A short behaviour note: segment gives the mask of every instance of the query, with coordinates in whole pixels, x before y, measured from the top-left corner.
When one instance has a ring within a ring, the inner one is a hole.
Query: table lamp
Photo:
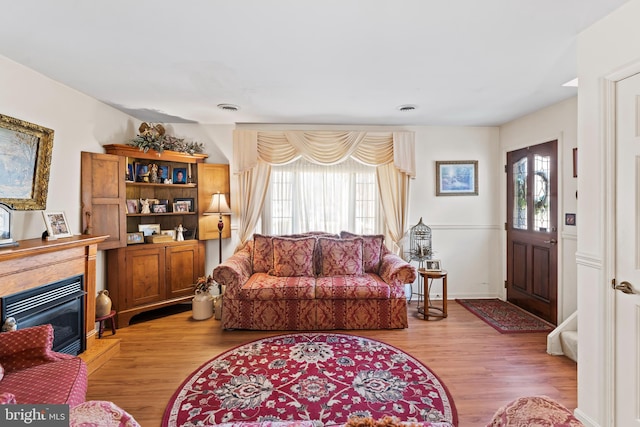
[[[218,229],[219,231],[219,264],[223,263],[222,262],[222,233],[224,226],[222,215],[224,214],[229,215],[231,214],[231,210],[227,202],[226,195],[219,192],[213,194],[209,208],[203,213],[206,215],[219,215]]]

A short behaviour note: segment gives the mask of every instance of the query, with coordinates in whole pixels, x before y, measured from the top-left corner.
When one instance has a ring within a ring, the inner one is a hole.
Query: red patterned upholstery
[[[0,362],[5,369],[5,376],[0,382],[0,392],[4,397],[0,403],[7,403],[7,394],[13,395],[17,404],[34,403],[68,404],[72,407],[84,401],[87,387],[87,369],[85,363],[79,358],[73,356],[52,351],[53,337],[53,330],[51,325],[42,325],[0,334]]]
[[[358,235],[341,230],[340,237],[344,239],[348,238],[359,237],[363,238],[363,263],[364,271],[368,273],[378,273],[382,256],[384,243],[384,235]]]
[[[139,423],[134,419],[132,415],[122,409],[113,403],[108,401],[88,401],[74,407],[70,411],[70,427],[140,427]]]
[[[314,253],[317,238],[313,237],[293,238],[274,237],[272,240],[273,250],[273,266],[269,273],[276,276],[285,277],[314,276]]]
[[[313,276],[283,277],[272,276],[265,273],[254,273],[246,283],[242,285],[239,295],[240,299],[263,300],[286,299],[314,299],[315,278]]]
[[[320,249],[321,265],[320,276],[352,275],[363,275],[363,241],[361,238],[339,239],[334,238],[320,237],[318,241]]]
[[[327,233],[318,232],[312,238],[316,250],[312,249],[309,236],[274,236],[254,235],[254,240],[213,270],[213,278],[224,287],[222,323],[225,329],[281,330],[378,329],[404,328],[408,327],[405,284],[414,282],[417,274],[415,267],[388,251],[382,244],[382,236],[363,236],[340,243],[326,237]],[[330,252],[337,247],[339,255],[331,257],[332,266],[324,270],[321,242],[325,242],[325,248]],[[360,273],[350,267],[360,256],[362,260]],[[278,271],[279,275],[267,274],[267,267],[274,273]],[[273,258],[273,264],[269,266],[269,252]],[[330,274],[316,276],[316,272]],[[368,268],[376,271],[363,273]],[[335,274],[348,271],[349,275]],[[342,264],[343,258],[351,261]],[[316,266],[309,270],[309,265]]]
[[[321,299],[390,299],[390,286],[386,283],[376,274],[367,274],[359,276],[342,276],[320,277],[316,278],[316,298]]]

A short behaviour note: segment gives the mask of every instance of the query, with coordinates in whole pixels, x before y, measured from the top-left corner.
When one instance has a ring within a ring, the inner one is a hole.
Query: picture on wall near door
[[[436,196],[451,196],[478,195],[478,161],[436,161]]]
[[[576,214],[574,213],[566,213],[565,216],[565,225],[575,226],[576,224]]]

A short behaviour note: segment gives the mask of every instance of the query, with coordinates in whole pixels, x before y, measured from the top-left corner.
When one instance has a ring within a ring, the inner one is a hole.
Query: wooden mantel
[[[9,295],[24,291],[71,277],[80,274],[84,275],[85,305],[85,327],[87,351],[94,342],[95,328],[96,266],[97,244],[105,240],[107,236],[80,235],[71,237],[54,240],[31,239],[18,241],[18,246],[0,249],[0,298]]]

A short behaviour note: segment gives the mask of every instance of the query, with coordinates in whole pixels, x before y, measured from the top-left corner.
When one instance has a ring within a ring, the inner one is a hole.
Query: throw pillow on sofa
[[[316,241],[315,237],[300,238],[296,239],[279,237],[272,237],[273,253],[273,267],[269,274],[281,277],[285,277],[314,276],[314,267],[313,258]]]
[[[255,273],[268,273],[273,267],[273,253],[272,236],[258,234],[254,234],[253,238],[254,242],[252,255],[253,271]]]
[[[320,248],[321,264],[321,276],[351,276],[363,274],[363,238],[343,239],[339,239],[323,237],[318,237],[318,243]]]
[[[378,273],[382,257],[384,239],[384,235],[360,235],[341,230],[340,237],[344,239],[349,238],[361,237],[363,240],[363,268],[366,273]]]

